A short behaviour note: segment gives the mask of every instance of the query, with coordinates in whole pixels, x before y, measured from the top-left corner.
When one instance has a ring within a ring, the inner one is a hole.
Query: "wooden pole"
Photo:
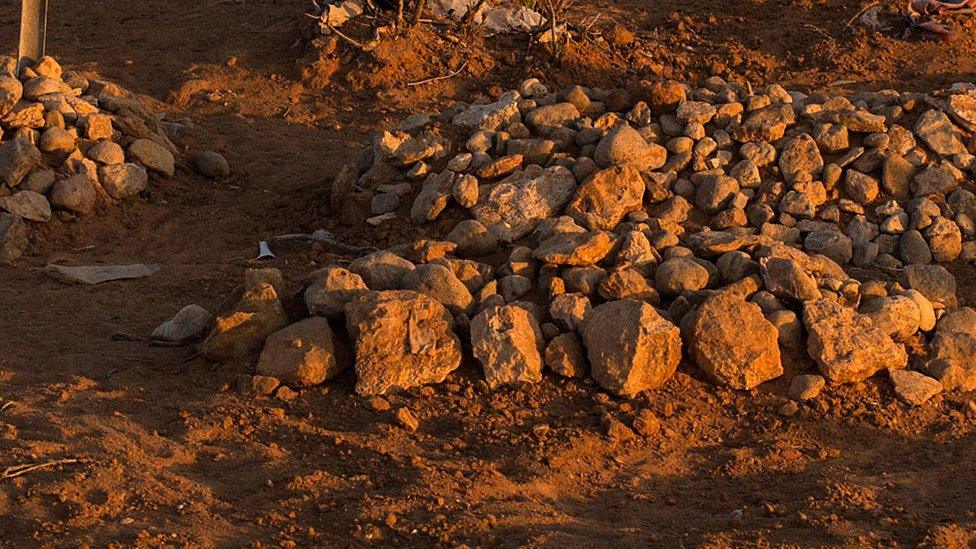
[[[45,53],[48,0],[22,0],[22,8],[18,62],[18,76],[23,69],[36,63]]]

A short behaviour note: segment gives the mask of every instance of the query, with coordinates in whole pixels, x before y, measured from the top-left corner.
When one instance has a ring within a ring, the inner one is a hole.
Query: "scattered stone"
[[[199,305],[192,304],[184,307],[171,319],[160,324],[151,334],[152,340],[169,342],[182,344],[202,337],[205,333],[212,319],[211,313]]]
[[[231,173],[230,167],[228,162],[224,156],[214,151],[206,151],[196,155],[193,159],[194,167],[204,176],[211,179],[219,179],[229,177]]]
[[[918,372],[907,370],[888,370],[894,386],[895,391],[899,398],[911,405],[921,405],[937,394],[941,392],[943,388],[941,383],[937,380]]]
[[[411,410],[406,407],[400,407],[396,413],[396,418],[399,425],[409,432],[416,432],[419,427],[419,421]]]
[[[633,422],[633,430],[638,434],[646,438],[655,437],[661,430],[661,421],[651,410],[644,408],[639,411]]]
[[[794,377],[791,382],[789,389],[789,396],[792,400],[800,402],[815,399],[820,393],[826,385],[826,381],[823,376],[812,374],[805,374]]]

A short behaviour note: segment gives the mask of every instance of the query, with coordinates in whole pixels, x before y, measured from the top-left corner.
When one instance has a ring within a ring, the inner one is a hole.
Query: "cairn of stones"
[[[135,196],[148,186],[151,174],[170,176],[174,175],[176,149],[167,137],[163,124],[142,101],[116,84],[63,69],[54,58],[46,57],[17,75],[15,59],[0,56],[0,215],[0,262],[10,262],[21,256],[27,248],[30,224],[48,223],[54,215],[66,220],[90,214],[101,204],[110,204]]]
[[[370,202],[372,226],[408,218],[420,227],[442,219],[460,219],[449,232],[379,251],[316,272],[299,294],[287,294],[279,271],[248,270],[242,300],[208,325],[206,312],[184,313],[181,338],[209,328],[201,352],[214,361],[256,357],[256,379],[268,391],[316,386],[353,367],[358,394],[379,395],[443,381],[467,359],[480,366],[487,387],[538,382],[546,375],[587,377],[614,396],[629,397],[667,383],[681,364],[716,384],[745,391],[785,375],[783,356],[796,356],[808,369],[789,372],[789,396],[798,401],[815,398],[824,386],[855,383],[879,374],[906,403],[920,404],[941,391],[976,389],[976,310],[959,306],[954,275],[944,265],[970,272],[976,256],[976,196],[973,192],[976,91],[968,84],[935,95],[885,91],[845,96],[825,93],[803,94],[774,84],[760,90],[713,77],[697,88],[678,82],[646,82],[627,91],[574,87],[554,93],[535,78],[490,102],[460,104],[436,116],[418,114],[377,135],[371,147],[338,175],[331,191],[338,202],[354,193]],[[285,313],[284,296],[302,295],[302,315]],[[352,360],[342,360],[338,348],[351,349]]]

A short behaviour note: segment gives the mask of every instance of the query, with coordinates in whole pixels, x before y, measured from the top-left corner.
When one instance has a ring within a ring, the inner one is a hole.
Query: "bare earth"
[[[361,215],[332,216],[326,206],[330,179],[372,132],[408,112],[425,111],[536,75],[558,84],[624,85],[654,75],[695,80],[714,74],[805,89],[850,80],[845,90],[892,87],[923,90],[976,79],[976,19],[953,19],[961,38],[952,44],[905,42],[845,26],[863,4],[836,0],[577,1],[574,18],[600,13],[628,27],[643,44],[616,56],[586,43],[570,50],[560,67],[511,38],[494,38],[475,51],[457,50],[428,64],[421,55],[434,46],[415,39],[412,48],[376,52],[379,65],[329,71],[299,42],[302,1],[181,2],[103,0],[53,3],[48,48],[68,68],[94,71],[152,99],[156,109],[191,124],[186,150],[216,149],[228,156],[235,175],[214,184],[186,169],[151,186],[146,196],[71,223],[54,222],[36,231],[28,257],[0,269],[0,403],[13,402],[0,411],[0,466],[60,459],[81,460],[0,482],[0,546],[239,546],[246,545],[567,546],[914,545],[967,546],[976,541],[976,404],[969,394],[945,394],[919,409],[900,404],[881,380],[833,390],[792,418],[778,416],[789,378],[802,366],[786,363],[787,375],[748,394],[715,388],[684,367],[666,387],[629,402],[608,399],[588,383],[553,379],[522,390],[482,391],[476,367],[467,364],[444,385],[389,398],[394,407],[409,405],[421,421],[417,434],[397,427],[392,411],[377,412],[352,392],[352,374],[290,402],[242,396],[232,388],[249,364],[218,369],[186,348],[156,348],[115,335],[144,335],[189,302],[217,310],[238,285],[262,237],[327,227],[352,242],[394,243],[406,236],[361,228]],[[151,278],[89,287],[63,285],[44,276],[44,265],[52,261],[163,264]],[[598,418],[608,409],[626,417],[631,408],[651,407],[663,421],[657,437],[623,442],[609,440]],[[303,274],[336,257],[296,244],[274,261],[295,283]],[[0,3],[0,54],[14,54],[19,5]],[[404,83],[446,73],[468,54],[473,61],[466,74],[428,86],[406,87]],[[959,265],[960,305],[976,306],[974,268]]]

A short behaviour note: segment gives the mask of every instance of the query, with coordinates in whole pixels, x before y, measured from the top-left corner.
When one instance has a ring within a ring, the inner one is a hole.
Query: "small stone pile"
[[[534,79],[490,102],[457,106],[436,117],[413,115],[389,132],[382,132],[360,161],[339,173],[332,190],[337,205],[353,197],[371,202],[373,226],[406,217],[419,226],[443,218],[461,218],[447,234],[372,253],[316,273],[304,291],[303,321],[288,316],[279,297],[286,296],[279,272],[250,270],[242,301],[218,320],[202,346],[204,355],[221,361],[260,352],[256,372],[273,386],[303,387],[329,381],[345,366],[336,343],[349,337],[359,394],[375,395],[443,381],[469,355],[478,361],[488,386],[541,381],[545,368],[560,376],[589,377],[606,390],[625,398],[666,383],[683,361],[717,384],[745,391],[784,375],[784,356],[809,357],[813,372],[793,372],[788,395],[799,401],[814,398],[826,384],[855,383],[885,370],[902,400],[918,405],[943,390],[976,390],[976,310],[958,306],[955,277],[941,264],[976,260],[976,195],[973,190],[976,90],[960,84],[944,95],[928,95],[887,91],[850,96],[790,92],[775,84],[759,90],[714,77],[697,89],[678,82],[646,82],[628,91],[575,87],[554,94]]]
[[[15,60],[0,56],[0,214],[0,262],[14,261],[26,250],[29,223],[47,223],[56,214],[66,219],[89,214],[101,203],[113,203],[138,194],[148,185],[151,173],[167,176],[174,175],[176,149],[166,136],[164,127],[155,114],[131,93],[110,82],[64,70],[52,57],[46,57],[17,76]]]

